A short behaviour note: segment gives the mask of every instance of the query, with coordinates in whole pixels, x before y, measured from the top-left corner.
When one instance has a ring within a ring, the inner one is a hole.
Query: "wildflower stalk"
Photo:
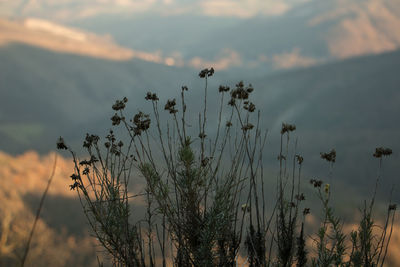
[[[192,130],[187,122],[186,85],[181,88],[181,108],[175,98],[167,100],[164,109],[167,119],[161,114],[158,95],[148,92],[144,98],[151,103],[152,115],[139,111],[128,120],[124,111],[128,99],[117,100],[112,107],[115,113],[111,118],[113,127],[102,144],[99,136],[87,134],[83,145],[89,155],[87,159],[79,161],[75,153],[60,139],[57,147],[70,151],[74,162],[71,190],[76,190],[89,224],[99,242],[112,257],[114,266],[155,266],[160,253],[163,267],[169,257],[177,267],[198,266],[237,266],[239,256],[243,256],[249,266],[306,266],[310,259],[313,266],[383,266],[392,234],[396,206],[390,202],[385,224],[379,240],[374,241],[372,231],[374,223],[371,215],[379,182],[381,178],[382,157],[392,154],[391,149],[377,148],[374,156],[380,159],[379,172],[370,206],[365,203],[359,229],[349,234],[352,244],[349,260],[345,261],[346,248],[344,244],[347,237],[342,231],[343,221],[335,215],[331,202],[332,175],[336,154],[335,150],[321,154],[321,158],[328,161],[330,166],[329,184],[324,184],[322,180],[312,179],[311,183],[317,190],[324,216],[314,240],[318,251],[316,258],[308,258],[305,217],[311,210],[305,207],[301,220],[300,207],[305,198],[301,190],[303,157],[297,154],[297,138],[292,153],[290,136],[296,129],[295,125],[283,123],[280,136],[279,167],[276,183],[276,198],[267,210],[267,195],[264,172],[263,152],[267,136],[261,132],[261,113],[253,114],[257,107],[249,100],[254,87],[240,82],[232,89],[227,86],[219,86],[220,100],[217,109],[217,126],[215,134],[208,136],[207,99],[210,88],[209,79],[214,73],[214,68],[201,70],[199,77],[205,79],[203,106],[198,113],[198,129]],[[131,208],[130,201],[141,197],[147,205],[144,220],[134,220],[136,211]],[[129,184],[135,177],[143,177],[145,184],[144,190],[134,195],[129,192]],[[225,107],[224,96],[229,92],[227,119],[224,130],[222,120]],[[118,139],[113,129],[127,132],[128,141]]]

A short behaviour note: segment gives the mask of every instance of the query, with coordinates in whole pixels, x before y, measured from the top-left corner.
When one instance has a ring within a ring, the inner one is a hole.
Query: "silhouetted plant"
[[[298,267],[302,267],[306,266],[307,260],[307,253],[304,235],[304,222],[302,222],[301,227],[300,234],[298,238],[297,236],[297,249],[296,258],[297,262],[296,266]]]
[[[70,151],[75,165],[75,172],[71,176],[71,189],[77,191],[89,223],[99,242],[113,258],[115,266],[156,266],[159,258],[165,267],[169,258],[176,266],[237,266],[239,256],[244,258],[249,266],[306,266],[309,261],[304,217],[311,212],[309,208],[300,209],[305,197],[301,190],[303,156],[296,153],[297,143],[293,154],[289,153],[290,136],[296,129],[296,125],[282,123],[279,156],[279,172],[276,182],[276,197],[273,203],[267,203],[262,156],[266,138],[260,128],[260,115],[251,99],[254,89],[252,85],[246,85],[241,81],[232,89],[228,86],[218,86],[219,104],[213,133],[208,128],[208,79],[214,75],[214,68],[202,70],[198,75],[205,81],[203,105],[198,114],[198,129],[194,131],[193,121],[188,122],[188,107],[184,99],[189,89],[186,85],[181,88],[180,99],[172,98],[160,107],[160,100],[156,93],[148,92],[144,97],[152,106],[152,115],[139,111],[133,116],[124,114],[128,99],[117,100],[112,107],[115,112],[111,119],[114,130],[110,130],[103,142],[98,135],[87,134],[83,146],[90,156],[80,162],[75,154],[60,137],[56,147]],[[317,179],[310,179],[322,204],[323,219],[314,239],[317,253],[311,260],[311,266],[373,266],[384,263],[392,231],[396,206],[390,202],[387,218],[380,239],[375,239],[373,231],[372,209],[380,176],[379,174],[369,209],[365,204],[359,229],[350,233],[351,253],[346,250],[346,235],[342,232],[343,222],[335,215],[330,203],[332,176],[329,184]],[[146,202],[146,214],[143,220],[133,221],[130,200],[140,197]],[[129,194],[129,182],[140,176],[145,179],[145,187],[140,195]],[[329,162],[331,176],[336,157],[336,150],[321,154],[321,158]],[[374,156],[380,159],[393,153],[390,149],[377,148]],[[129,137],[125,140],[119,140],[115,132],[124,131]],[[269,211],[265,210],[267,204],[273,208]]]
[[[352,231],[351,234],[352,250],[350,256],[350,261],[349,266],[383,266],[391,237],[394,218],[396,208],[395,204],[390,203],[388,207],[385,223],[381,228],[375,225],[372,215],[378,184],[381,177],[382,159],[384,156],[388,156],[392,154],[392,149],[379,147],[375,151],[373,156],[379,159],[379,172],[376,181],[372,198],[369,206],[368,207],[365,201],[362,211],[361,209],[362,215],[358,230]],[[374,232],[375,228],[381,229],[381,233],[377,236]]]

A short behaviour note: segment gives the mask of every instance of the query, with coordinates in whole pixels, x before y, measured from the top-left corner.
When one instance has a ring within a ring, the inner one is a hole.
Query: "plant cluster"
[[[267,203],[266,180],[262,157],[267,135],[260,128],[260,112],[256,112],[256,105],[250,100],[254,89],[252,85],[246,85],[241,81],[232,88],[220,85],[216,93],[220,95],[215,128],[208,129],[207,105],[208,79],[214,75],[214,68],[201,70],[199,77],[205,80],[203,106],[198,115],[198,128],[187,122],[188,112],[186,101],[187,85],[181,88],[180,104],[175,98],[167,100],[160,108],[160,100],[154,92],[148,92],[145,97],[152,107],[152,115],[140,111],[131,117],[124,112],[128,99],[117,100],[112,107],[115,112],[111,119],[113,128],[102,142],[98,135],[87,134],[83,145],[89,156],[81,162],[60,136],[57,147],[68,150],[73,156],[75,170],[72,179],[71,190],[76,190],[92,230],[100,243],[112,257],[116,266],[166,266],[169,259],[176,266],[237,266],[240,257],[250,266],[383,266],[393,228],[396,205],[390,202],[385,223],[379,236],[374,235],[376,226],[372,217],[372,211],[379,179],[379,175],[370,205],[364,207],[358,230],[351,232],[350,238],[342,231],[343,223],[330,205],[331,185],[312,178],[310,182],[315,189],[322,204],[323,218],[316,234],[306,234],[305,218],[310,212],[310,208],[302,207],[306,198],[302,190],[302,165],[305,159],[299,154],[289,152],[291,134],[296,130],[296,125],[282,123],[279,156],[279,172],[276,179],[276,198],[272,203]],[[146,201],[146,216],[140,220],[133,220],[136,216],[130,205],[131,201],[140,197]],[[131,195],[128,182],[140,176],[145,179],[145,188],[140,195]],[[332,169],[336,159],[336,150],[321,154],[321,158],[329,162]],[[393,152],[386,148],[377,148],[374,156],[382,162],[382,156],[388,156]],[[123,141],[117,138],[116,129],[124,131],[129,137]],[[311,253],[306,241],[313,239],[315,253]]]

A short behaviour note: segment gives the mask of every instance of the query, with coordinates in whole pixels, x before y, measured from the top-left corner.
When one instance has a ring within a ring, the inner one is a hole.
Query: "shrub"
[[[350,233],[351,251],[346,248],[347,235],[342,231],[343,224],[330,205],[331,188],[320,180],[312,179],[311,183],[316,189],[321,202],[324,217],[314,239],[317,252],[315,256],[309,255],[306,247],[305,218],[311,209],[301,207],[305,197],[301,190],[301,168],[304,159],[300,154],[289,154],[290,134],[297,129],[295,125],[282,124],[279,160],[279,174],[277,178],[275,202],[266,210],[267,200],[262,156],[267,135],[260,128],[260,115],[251,99],[254,88],[239,81],[232,90],[227,86],[218,87],[219,104],[213,129],[209,127],[207,99],[209,78],[214,74],[214,68],[201,70],[199,77],[205,80],[203,106],[198,115],[198,129],[194,131],[195,120],[188,121],[188,107],[184,101],[189,87],[181,87],[180,105],[175,98],[166,101],[163,115],[158,95],[149,91],[145,97],[152,107],[152,115],[140,111],[129,119],[125,109],[128,99],[117,100],[112,107],[115,112],[111,119],[114,129],[110,131],[103,142],[98,135],[87,134],[83,146],[88,151],[88,158],[81,162],[60,136],[57,147],[68,150],[72,154],[75,165],[71,188],[77,192],[92,230],[100,243],[112,257],[116,266],[155,266],[159,262],[165,267],[169,258],[177,266],[236,266],[240,257],[245,258],[248,266],[306,266],[307,262],[314,266],[376,266],[384,263],[392,231],[396,206],[390,202],[385,225],[378,239],[373,234],[372,209],[379,180],[378,176],[374,194],[369,207],[364,208],[359,229]],[[130,201],[140,196],[146,203],[146,214],[143,219],[134,221]],[[145,179],[145,188],[140,195],[130,195],[129,182],[139,176]],[[321,158],[331,163],[331,171],[336,158],[336,150],[321,154]],[[382,157],[392,154],[390,149],[378,148],[374,155],[382,162]],[[124,130],[128,137],[124,140],[118,139],[117,131]]]

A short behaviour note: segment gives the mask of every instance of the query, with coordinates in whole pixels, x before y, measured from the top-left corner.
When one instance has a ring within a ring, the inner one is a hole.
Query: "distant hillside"
[[[298,129],[296,134],[299,138],[299,151],[308,158],[307,166],[312,170],[320,166],[326,167],[322,174],[326,173],[327,168],[319,158],[319,153],[336,148],[338,155],[335,171],[335,176],[347,183],[367,188],[372,182],[377,173],[378,161],[372,157],[375,147],[386,146],[393,149],[394,154],[384,162],[384,170],[387,180],[382,181],[388,185],[398,184],[397,180],[400,145],[400,126],[397,122],[400,115],[400,76],[397,71],[400,67],[400,50],[389,53],[357,58],[310,68],[284,72],[259,78],[252,81],[256,89],[256,102],[263,111],[263,119],[265,127],[270,129],[270,141],[273,151],[278,151],[278,134],[282,122],[288,122],[296,124]]]
[[[189,86],[201,80],[196,78],[197,72],[163,66],[158,64],[135,60],[124,62],[118,62],[50,52],[40,49],[22,45],[0,46],[0,147],[4,152],[19,153],[31,149],[42,152],[46,152],[54,148],[55,141],[58,136],[63,135],[69,140],[80,140],[89,131],[100,128],[102,130],[110,125],[107,119],[112,116],[111,106],[115,100],[126,96],[134,103],[131,107],[135,109],[142,105],[145,92],[149,90],[156,90],[165,98],[171,91],[176,92],[185,84]]]
[[[211,92],[216,91],[219,84],[227,84],[233,87],[237,81],[242,80],[255,86],[254,101],[262,111],[262,125],[270,130],[270,136],[267,154],[272,161],[278,153],[279,128],[282,122],[296,123],[298,130],[296,134],[299,138],[298,148],[306,157],[305,171],[314,175],[326,175],[328,168],[319,159],[319,153],[335,148],[339,152],[334,174],[342,182],[356,186],[363,184],[360,190],[370,193],[377,170],[377,161],[371,156],[377,146],[390,146],[395,153],[384,164],[386,189],[382,191],[388,193],[388,186],[395,182],[400,148],[399,134],[400,128],[396,123],[400,114],[400,77],[396,70],[400,69],[400,51],[380,55],[361,57],[304,69],[282,72],[256,78],[253,74],[243,73],[239,76],[218,72],[210,80],[209,106],[217,103]],[[129,100],[128,114],[134,114],[137,110],[150,111],[144,100],[145,91],[159,92],[161,106],[167,98],[178,97],[180,86],[187,84],[190,90],[187,100],[188,106],[199,106],[204,83],[193,70],[174,68],[137,60],[125,62],[117,62],[56,53],[21,45],[12,45],[0,48],[0,148],[9,153],[19,153],[31,149],[44,153],[55,148],[55,139],[61,135],[76,149],[80,148],[86,132],[96,133],[102,136],[111,126],[110,118],[113,114],[111,106],[115,100],[127,96]]]

